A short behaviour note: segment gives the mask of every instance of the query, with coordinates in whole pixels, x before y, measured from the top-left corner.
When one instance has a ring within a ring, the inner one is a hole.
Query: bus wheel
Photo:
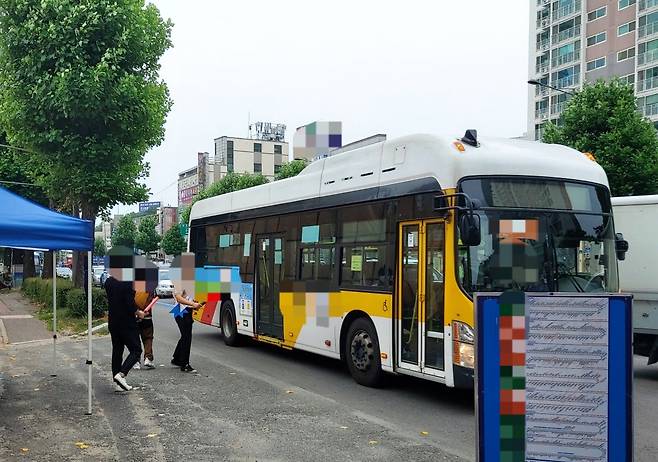
[[[365,386],[374,387],[381,385],[383,377],[383,372],[381,368],[380,350],[378,340],[374,326],[371,321],[365,318],[357,318],[351,325],[348,331],[346,338],[344,354],[350,373],[357,383]]]
[[[229,346],[237,346],[239,338],[237,331],[234,306],[231,301],[227,301],[222,304],[221,321],[221,327],[225,344]]]

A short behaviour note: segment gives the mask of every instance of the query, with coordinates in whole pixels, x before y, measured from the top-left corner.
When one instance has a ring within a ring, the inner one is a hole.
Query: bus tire
[[[344,346],[344,355],[349,371],[356,382],[362,385],[370,387],[377,387],[382,385],[384,374],[381,368],[381,359],[378,339],[374,325],[369,319],[361,317],[354,320],[349,327]]]
[[[221,313],[221,329],[224,337],[224,341],[227,346],[237,346],[239,342],[239,335],[237,331],[235,312],[233,303],[229,300],[222,304]]]

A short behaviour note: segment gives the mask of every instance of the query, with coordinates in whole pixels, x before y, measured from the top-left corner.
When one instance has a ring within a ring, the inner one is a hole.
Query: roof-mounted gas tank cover
[[[473,129],[467,129],[464,136],[461,139],[462,142],[475,147],[479,147],[481,145],[480,144],[477,139],[477,130]]]

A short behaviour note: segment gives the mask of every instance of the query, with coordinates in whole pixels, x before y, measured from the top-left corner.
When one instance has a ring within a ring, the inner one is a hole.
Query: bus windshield
[[[462,182],[461,190],[474,200],[480,216],[482,239],[478,247],[459,246],[458,275],[463,288],[468,292],[516,290],[540,292],[615,292],[618,286],[614,231],[607,188],[559,181],[518,179],[473,179]]]

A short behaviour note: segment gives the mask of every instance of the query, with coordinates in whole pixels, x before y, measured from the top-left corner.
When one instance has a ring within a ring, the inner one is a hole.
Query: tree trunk
[[[24,250],[24,267],[23,272],[24,278],[32,278],[36,276],[36,271],[34,261],[34,251],[30,250]]]
[[[48,252],[44,252],[44,261],[42,271],[42,279],[50,279],[53,277],[52,274],[53,255],[52,251],[46,251]]]

